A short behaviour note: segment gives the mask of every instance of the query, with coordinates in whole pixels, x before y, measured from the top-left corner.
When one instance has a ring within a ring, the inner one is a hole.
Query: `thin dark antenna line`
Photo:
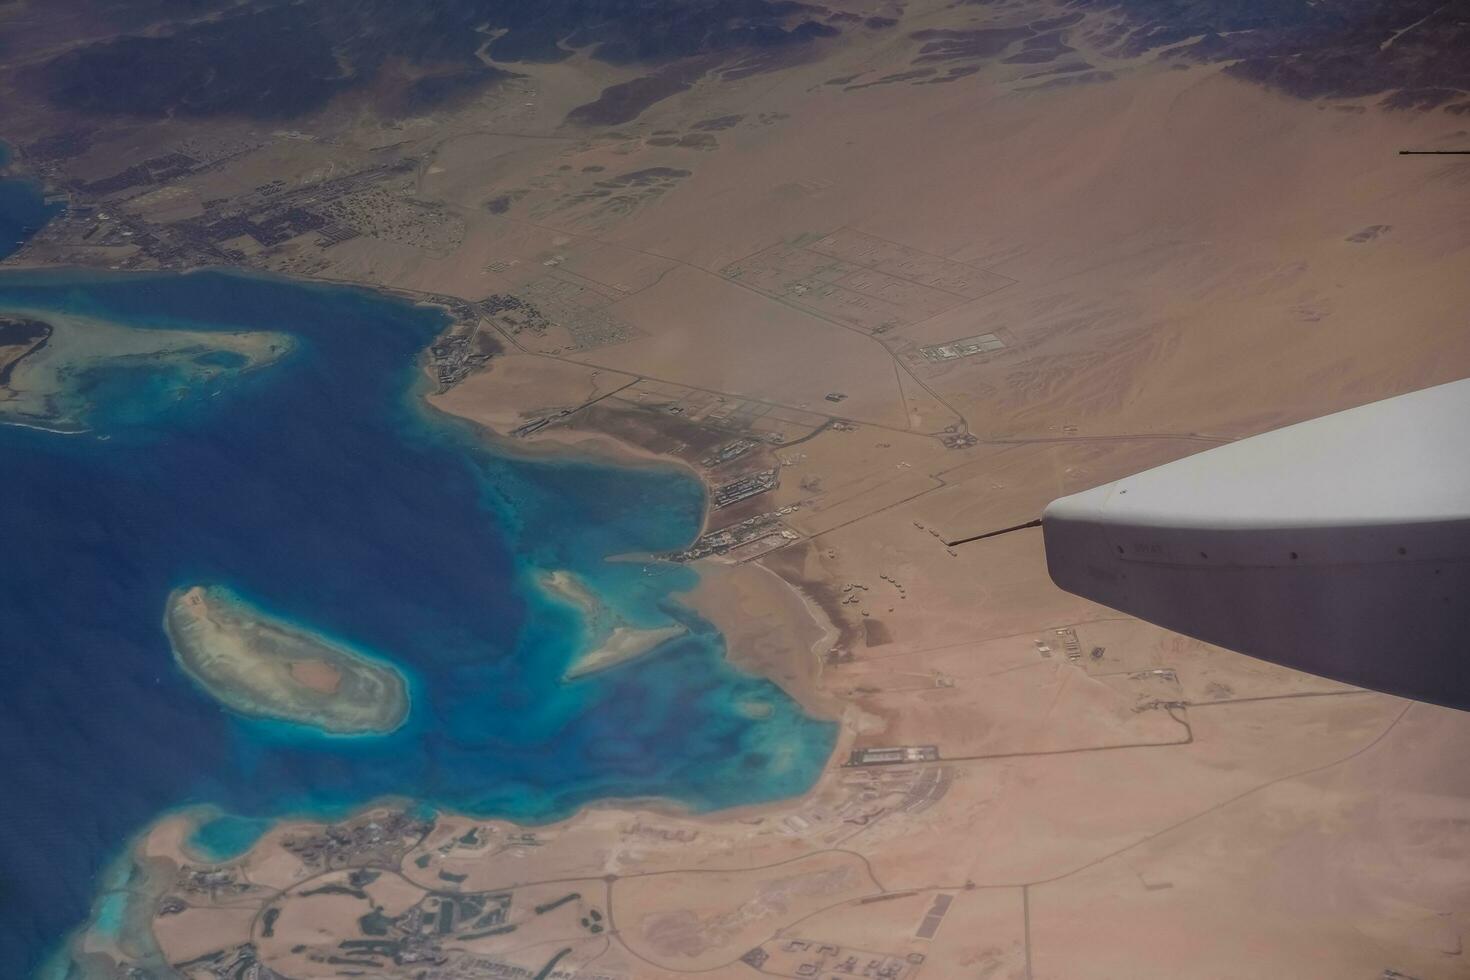
[[[952,547],[1025,529],[1041,526],[1043,521],[1039,518],[1028,522],[952,541],[945,541],[946,546]]]

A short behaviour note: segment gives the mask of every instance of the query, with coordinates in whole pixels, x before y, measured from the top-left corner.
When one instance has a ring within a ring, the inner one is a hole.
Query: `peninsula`
[[[397,728],[408,714],[409,702],[405,680],[398,671],[350,648],[270,617],[222,586],[195,586],[174,591],[168,599],[164,622],[177,664],[209,694],[240,714],[297,722],[335,734],[387,733]]]
[[[540,582],[546,590],[580,609],[592,639],[591,646],[568,667],[562,680],[570,681],[617,666],[643,656],[667,641],[683,636],[687,631],[683,625],[674,624],[658,627],[639,627],[628,624],[593,595],[576,576],[564,570],[554,570],[543,575]]]
[[[132,326],[87,316],[9,311],[0,314],[0,423],[24,424],[63,432],[84,431],[99,422],[99,411],[108,410],[120,420],[143,420],[191,395],[204,396],[243,373],[271,365],[292,351],[291,337],[275,331],[220,331]],[[128,404],[119,404],[119,386],[108,382],[129,372],[149,374],[156,383],[135,386]]]

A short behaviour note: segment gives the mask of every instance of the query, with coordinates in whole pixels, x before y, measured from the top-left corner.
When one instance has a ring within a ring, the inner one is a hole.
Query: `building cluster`
[[[553,272],[520,285],[517,290],[529,309],[536,310],[543,321],[560,327],[569,335],[574,349],[584,351],[624,342],[637,334],[637,330],[629,323],[612,314],[608,308],[615,296],[590,287],[588,282],[568,273]],[[561,263],[561,256],[542,264],[554,268]]]
[[[544,334],[551,322],[545,314],[534,305],[516,296],[508,294],[493,294],[476,304],[480,313],[500,324],[512,334],[528,331],[538,335]]]
[[[800,536],[785,526],[781,518],[795,511],[799,505],[790,505],[776,510],[751,517],[729,526],[704,534],[685,550],[661,555],[667,560],[681,562],[693,561],[712,555],[724,554],[736,548],[776,535],[786,541],[798,540]]]
[[[414,934],[398,939],[385,940],[369,939],[343,940],[338,945],[339,953],[312,957],[331,965],[375,969],[383,969],[388,959],[398,966],[441,963],[445,961],[445,956],[441,947],[431,939]]]
[[[954,774],[950,767],[942,766],[925,766],[917,771],[902,802],[897,809],[903,812],[912,814],[922,812],[940,800],[947,792],[953,782]]]
[[[177,151],[155,157],[98,180],[59,180],[73,202],[32,240],[39,245],[131,247],[137,252],[119,263],[129,267],[151,264],[168,269],[246,262],[257,252],[268,250],[301,236],[316,233],[315,245],[325,249],[359,236],[362,232],[343,217],[353,212],[350,199],[384,180],[409,174],[417,164],[412,159],[381,165],[293,189],[278,178],[235,197],[204,200],[202,212],[179,220],[152,221],[145,216],[142,198],[149,193],[168,194],[167,182],[194,174],[256,147],[257,143],[217,150]]]
[[[771,490],[779,485],[779,470],[774,468],[753,473],[715,488],[712,493],[712,504],[715,509],[722,509]]]
[[[233,239],[248,238],[263,248],[281,244],[303,234],[325,228],[328,223],[327,217],[301,207],[287,207],[280,209],[262,209],[252,213],[227,216],[208,224],[198,225],[197,229],[205,240],[218,246]]]
[[[999,336],[993,333],[989,333],[971,337],[958,339],[942,344],[920,347],[920,354],[931,362],[941,363],[979,354],[992,353],[1005,349],[1007,345]]]
[[[480,349],[476,342],[476,329],[472,328],[470,333],[444,335],[429,348],[430,365],[441,393],[448,391],[490,360],[491,355]]]
[[[189,174],[200,168],[202,162],[183,153],[175,152],[146,160],[107,177],[88,182],[75,182],[71,187],[91,197],[102,197],[122,192],[137,187],[145,187],[163,183],[169,180]]]
[[[916,952],[905,955],[887,954],[841,947],[835,944],[792,937],[768,948],[756,946],[741,957],[742,962],[761,972],[775,975],[826,980],[830,978],[863,978],[867,980],[906,980],[915,974],[926,958],[924,954]]]
[[[334,948],[310,952],[310,959],[330,965],[379,970],[391,963],[397,966],[441,966],[449,962],[443,946],[446,940],[465,941],[512,933],[518,926],[509,921],[512,899],[510,892],[487,892],[465,893],[434,891],[400,914],[391,917],[378,907],[358,920],[362,937],[339,941]]]
[[[1064,627],[1052,630],[1054,634],[1062,645],[1069,662],[1078,663],[1081,659],[1082,653],[1080,643],[1074,628]],[[1038,639],[1035,643],[1038,654],[1045,658],[1050,658],[1053,648],[1046,640]],[[1105,651],[1105,647],[1094,647],[1091,654],[1091,659],[1096,661],[1101,659]]]
[[[347,823],[331,825],[316,833],[284,838],[281,845],[308,867],[326,869],[374,863],[397,864],[405,853],[425,837],[434,826],[433,820],[411,816],[408,812],[395,810],[362,817]]]
[[[939,761],[939,747],[932,745],[919,746],[902,746],[859,748],[852,750],[846,765],[850,767],[920,763]]]
[[[222,896],[228,897],[242,894],[250,890],[251,886],[249,882],[241,880],[234,867],[197,867],[186,865],[178,870],[175,880],[174,887],[185,894],[206,895],[212,899]],[[168,904],[171,897],[165,898],[164,903]]]
[[[701,460],[701,464],[707,468],[713,468],[731,462],[744,456],[756,447],[757,443],[751,439],[742,437],[721,445],[712,453]]]
[[[259,961],[257,950],[253,943],[248,943],[209,952],[189,961],[173,964],[176,975],[195,977],[205,973],[219,980],[289,980]],[[136,970],[136,976],[140,979],[153,976]]]

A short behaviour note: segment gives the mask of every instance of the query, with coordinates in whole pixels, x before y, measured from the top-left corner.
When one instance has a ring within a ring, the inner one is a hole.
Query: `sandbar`
[[[655,628],[640,628],[625,626],[615,626],[601,644],[581,657],[564,674],[564,679],[571,680],[604,670],[638,658],[667,641],[686,634],[685,628],[677,625]]]
[[[555,570],[542,574],[540,582],[547,591],[580,608],[595,644],[575,660],[564,673],[563,680],[570,681],[612,668],[645,655],[664,643],[688,633],[683,625],[673,624],[657,627],[639,627],[628,624],[604,604],[573,574],[564,570]]]

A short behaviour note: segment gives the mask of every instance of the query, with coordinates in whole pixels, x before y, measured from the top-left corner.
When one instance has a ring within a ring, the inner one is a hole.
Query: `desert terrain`
[[[1061,592],[1048,581],[1038,529],[960,545],[952,542],[1036,518],[1050,499],[1274,427],[1470,375],[1470,157],[1397,151],[1470,149],[1470,99],[1398,80],[1350,87],[1260,58],[1203,56],[1202,30],[1150,45],[1122,33],[1129,12],[1028,3],[953,5],[921,1],[820,7],[840,29],[750,67],[724,48],[648,65],[605,62],[579,49],[556,61],[487,60],[510,76],[422,111],[377,112],[365,91],[349,91],[284,122],[236,114],[111,115],[73,156],[54,150],[79,125],[11,77],[16,119],[48,125],[50,142],[21,155],[74,205],[6,264],[148,270],[218,264],[385,289],[445,308],[452,323],[424,359],[426,398],[435,409],[474,421],[510,452],[590,453],[689,467],[710,492],[703,536],[669,561],[693,562],[702,582],[685,602],[725,634],[731,657],[843,727],[833,759],[807,796],[770,806],[695,816],[639,800],[598,806],[546,827],[444,814],[423,821],[397,800],[333,826],[283,823],[238,859],[213,867],[187,848],[190,814],[166,817],[136,841],[135,929],[77,938],[78,959],[99,971],[138,962],[185,977],[332,977],[821,978],[1470,977],[1469,716],[1296,673],[1175,635]],[[1383,57],[1413,37],[1386,31]]]

